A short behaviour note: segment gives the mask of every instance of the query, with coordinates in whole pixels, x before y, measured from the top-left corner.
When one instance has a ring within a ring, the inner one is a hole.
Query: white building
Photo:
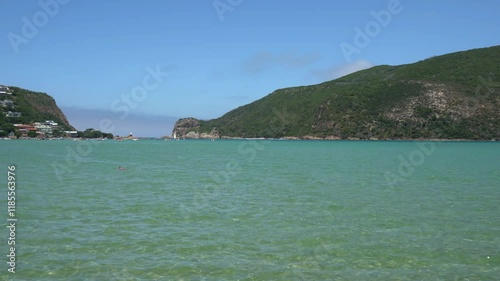
[[[7,87],[2,85],[0,85],[0,94],[6,94],[10,95],[11,93],[8,91],[11,90]]]
[[[2,100],[4,101],[0,101],[0,105],[4,107],[11,106],[15,105],[14,104],[13,101],[9,100]]]
[[[58,126],[58,123],[55,122],[51,120],[47,120],[43,123],[46,125],[53,126]]]
[[[68,138],[69,137],[76,138],[78,135],[78,131],[64,131],[64,132]]]
[[[53,130],[52,132],[52,127],[48,125],[39,125],[34,127],[38,129],[36,130],[44,134],[52,134]]]
[[[16,112],[8,111],[6,114],[5,112],[6,116],[7,117],[20,117],[22,116],[21,112]]]

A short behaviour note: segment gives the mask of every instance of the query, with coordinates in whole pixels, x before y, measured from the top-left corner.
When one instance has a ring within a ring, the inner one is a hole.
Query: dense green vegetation
[[[63,132],[69,130],[73,131],[74,129],[69,123],[62,111],[58,108],[54,99],[46,93],[36,92],[16,87],[9,87],[11,95],[4,94],[0,95],[0,101],[9,100],[14,104],[4,107],[0,105],[0,137],[5,137],[12,131],[18,138],[22,135],[13,124],[32,124],[35,122],[44,122],[48,120],[58,123],[58,126],[53,128],[52,134],[49,136],[56,137],[62,137],[67,135]],[[92,129],[89,129],[83,132],[78,132],[79,137],[93,138],[110,137],[110,134],[100,132]],[[6,113],[10,111],[13,112],[21,112],[21,117],[6,117]],[[39,137],[35,131],[29,131],[27,137]]]
[[[335,80],[316,85],[281,89],[259,100],[231,111],[219,118],[200,122],[199,132],[209,133],[215,126],[222,136],[239,137],[268,137],[303,136],[351,138],[405,139],[428,138],[459,139],[500,139],[500,46],[448,54],[431,58],[412,64],[397,66],[382,65],[348,75]]]
[[[15,106],[4,107],[0,107],[0,128],[6,131],[13,131],[13,124],[19,123],[26,124],[30,124],[34,122],[42,122],[48,120],[58,123],[61,131],[68,130],[74,130],[74,128],[70,125],[61,111],[57,106],[53,98],[45,93],[31,91],[16,87],[9,87],[13,95],[1,95],[0,100],[12,100]],[[18,112],[22,113],[22,117],[6,117],[4,113],[9,111]]]
[[[0,107],[0,137],[6,137],[10,132],[14,132],[17,137],[21,137],[21,133],[15,128],[14,124],[32,124],[35,122],[43,122],[49,120],[59,124],[54,128],[51,137],[66,137],[65,131],[74,131],[75,129],[70,125],[62,111],[58,108],[54,99],[46,93],[36,92],[16,87],[9,87],[11,95],[1,95],[0,100],[11,100],[14,106]],[[114,138],[113,134],[103,132],[90,128],[83,131],[77,131],[77,137],[84,138]],[[5,113],[9,111],[16,112],[22,112],[21,117],[6,117]],[[33,138],[38,136],[35,131],[31,131],[26,135]]]
[[[103,138],[112,139],[114,138],[113,134],[109,133],[102,132],[98,130],[91,128],[89,128],[84,131],[78,131],[78,133],[77,137],[84,138],[89,138],[87,139],[94,138],[99,138],[99,139]]]

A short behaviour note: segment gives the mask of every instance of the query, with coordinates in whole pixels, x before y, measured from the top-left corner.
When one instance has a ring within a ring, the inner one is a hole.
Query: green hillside
[[[9,86],[9,94],[0,94],[0,101],[11,101],[13,105],[0,106],[0,130],[2,130],[2,136],[9,132],[15,131],[13,124],[31,124],[35,122],[43,122],[47,120],[50,120],[58,123],[60,130],[75,130],[69,123],[62,111],[58,107],[54,99],[46,93],[36,92],[16,87]],[[9,112],[17,112],[22,115],[19,117],[8,117],[5,115]]]
[[[483,140],[500,139],[500,46],[477,49],[430,58],[416,63],[397,66],[382,65],[348,75],[335,80],[316,85],[280,89],[259,100],[233,110],[216,119],[205,121],[199,121],[196,127],[189,129],[204,133],[210,133],[215,127],[221,136],[238,137],[299,137],[379,139],[479,139]],[[174,131],[183,129],[175,126]]]

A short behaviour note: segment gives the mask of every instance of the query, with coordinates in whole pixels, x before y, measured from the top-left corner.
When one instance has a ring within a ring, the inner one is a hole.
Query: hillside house
[[[12,106],[14,105],[13,101],[9,100],[2,100],[4,101],[0,101],[0,105],[4,107]]]
[[[42,124],[47,125],[53,127],[59,126],[57,125],[59,124],[51,120],[47,120]]]
[[[12,118],[15,117],[21,117],[22,115],[22,113],[21,112],[17,112],[7,111],[9,112],[5,113],[5,116],[8,117]]]
[[[41,124],[39,125],[35,125],[36,130],[43,134],[48,135],[52,134],[53,132],[53,131],[52,127],[48,125]]]
[[[0,85],[0,94],[5,94],[9,95],[12,94],[8,91],[11,90],[7,87],[2,85]]]
[[[20,124],[14,124],[14,125],[19,132],[21,133],[22,137],[27,137],[30,131],[37,132],[37,128],[33,127],[32,125]]]
[[[78,131],[64,131],[64,132],[66,135],[66,137],[73,138],[79,137],[78,136]]]

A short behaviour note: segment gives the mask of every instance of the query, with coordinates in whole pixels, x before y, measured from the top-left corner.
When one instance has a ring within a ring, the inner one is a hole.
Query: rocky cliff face
[[[57,105],[54,99],[50,96],[45,96],[35,93],[25,93],[25,97],[26,101],[35,111],[50,115],[55,116],[54,120],[55,119],[59,120],[62,124],[74,129],[70,124],[65,115]]]
[[[200,121],[194,118],[184,118],[178,120],[175,124],[172,133],[172,137],[180,138],[195,139],[211,139],[220,138],[219,134],[216,128],[213,128],[210,133],[205,133],[207,132],[200,133]]]

